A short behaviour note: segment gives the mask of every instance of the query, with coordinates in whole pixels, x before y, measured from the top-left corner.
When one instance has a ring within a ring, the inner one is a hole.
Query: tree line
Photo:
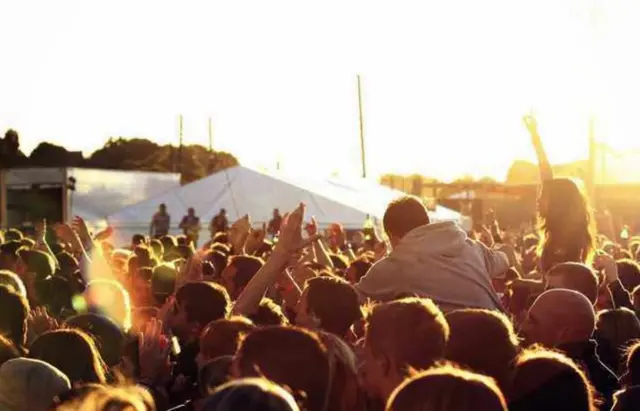
[[[145,138],[111,138],[100,148],[86,158],[81,152],[68,150],[64,147],[47,142],[42,142],[27,157],[20,149],[19,133],[10,128],[0,140],[0,168],[21,167],[77,167],[106,169],[169,172],[181,172],[182,183],[188,183],[222,170],[239,164],[238,160],[230,153],[219,151],[212,152],[200,145],[186,145],[180,148],[169,145],[160,145]]]

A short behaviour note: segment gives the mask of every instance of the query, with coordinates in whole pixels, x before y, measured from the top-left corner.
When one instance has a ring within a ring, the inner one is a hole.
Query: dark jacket
[[[598,393],[603,402],[599,409],[603,410],[610,410],[613,403],[613,394],[618,390],[620,386],[618,378],[614,372],[601,362],[597,354],[597,343],[593,340],[589,340],[581,343],[574,343],[565,345],[557,348],[563,351],[573,360],[581,366],[585,370],[590,381]]]

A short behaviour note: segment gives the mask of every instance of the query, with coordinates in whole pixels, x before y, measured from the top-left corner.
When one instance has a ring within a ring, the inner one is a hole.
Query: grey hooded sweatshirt
[[[481,308],[493,310],[501,310],[501,304],[498,296],[492,287],[491,279],[500,276],[505,273],[509,266],[506,255],[502,252],[489,249],[481,243],[471,240],[464,231],[453,222],[442,222],[421,226],[408,233],[387,257],[377,261],[355,287],[363,297],[379,301],[390,300],[402,295],[410,294],[431,298],[444,312],[462,308]]]

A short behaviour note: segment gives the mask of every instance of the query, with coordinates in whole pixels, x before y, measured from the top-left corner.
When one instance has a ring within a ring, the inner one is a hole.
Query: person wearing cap
[[[153,215],[150,227],[150,237],[155,238],[160,238],[169,234],[171,218],[167,211],[166,205],[164,203],[159,205],[159,210]]]
[[[196,216],[194,207],[190,207],[188,210],[188,214],[184,216],[178,228],[182,229],[184,234],[187,238],[188,242],[192,244],[197,247],[199,235],[201,228],[200,219]]]
[[[16,358],[5,362],[0,368],[0,411],[45,411],[50,409],[56,399],[71,388],[69,378],[55,367],[43,361],[25,358]]]
[[[226,232],[229,227],[229,222],[228,222],[226,209],[222,208],[218,214],[211,220],[210,227],[211,238],[213,239],[217,233],[222,232]]]

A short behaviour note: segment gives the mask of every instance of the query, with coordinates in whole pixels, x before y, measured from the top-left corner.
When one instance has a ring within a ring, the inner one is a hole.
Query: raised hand
[[[234,251],[237,254],[241,254],[250,232],[251,228],[251,223],[249,215],[245,215],[236,221],[232,224],[229,233],[229,241],[230,241]]]
[[[163,334],[162,321],[152,318],[143,328],[139,335],[139,365],[141,378],[155,383],[167,370],[170,366],[169,357],[171,346],[169,338]]]
[[[547,181],[553,179],[553,171],[547,156],[540,136],[538,130],[538,123],[533,113],[523,116],[523,120],[530,134],[534,148],[535,148],[542,181]]]
[[[305,225],[305,232],[306,230],[308,236],[311,237],[316,236],[318,233],[318,224],[315,218],[316,217],[311,217],[311,221]]]
[[[602,270],[605,276],[607,283],[611,283],[617,281],[619,277],[617,265],[614,257],[606,253],[602,252],[597,254],[594,260],[593,266],[597,270]]]
[[[523,116],[523,121],[532,138],[538,140],[539,138],[538,128],[538,124],[536,119],[534,115],[531,113]]]
[[[106,228],[99,232],[94,236],[94,240],[99,241],[104,241],[111,237],[113,234],[113,229],[109,224]]]
[[[91,244],[92,240],[88,227],[85,221],[79,216],[75,216],[71,225],[78,235],[83,245]]]
[[[35,229],[35,238],[38,243],[43,242],[43,244],[46,240],[47,224],[46,219],[42,219],[36,224]]]
[[[71,246],[72,250],[71,250],[73,254],[78,254],[82,252],[82,246],[79,238],[70,225],[66,224],[56,224],[53,228],[56,235],[58,239],[67,244]]]
[[[311,238],[304,240],[302,237],[302,223],[304,216],[305,205],[301,202],[298,207],[292,212],[284,216],[281,226],[279,240],[276,246],[276,251],[283,251],[288,254],[296,254],[312,241],[315,239]]]
[[[48,331],[59,329],[59,324],[57,320],[49,315],[46,309],[42,307],[36,307],[28,313],[27,322],[27,339],[28,345],[40,335]]]
[[[192,255],[181,268],[176,283],[175,290],[179,289],[183,285],[190,282],[195,282],[203,280],[203,258],[204,250],[198,250],[192,254]]]
[[[246,254],[251,255],[255,253],[260,247],[263,243],[266,236],[267,230],[266,224],[263,223],[261,229],[251,229],[250,233],[247,237],[246,241],[244,245],[244,249]]]

